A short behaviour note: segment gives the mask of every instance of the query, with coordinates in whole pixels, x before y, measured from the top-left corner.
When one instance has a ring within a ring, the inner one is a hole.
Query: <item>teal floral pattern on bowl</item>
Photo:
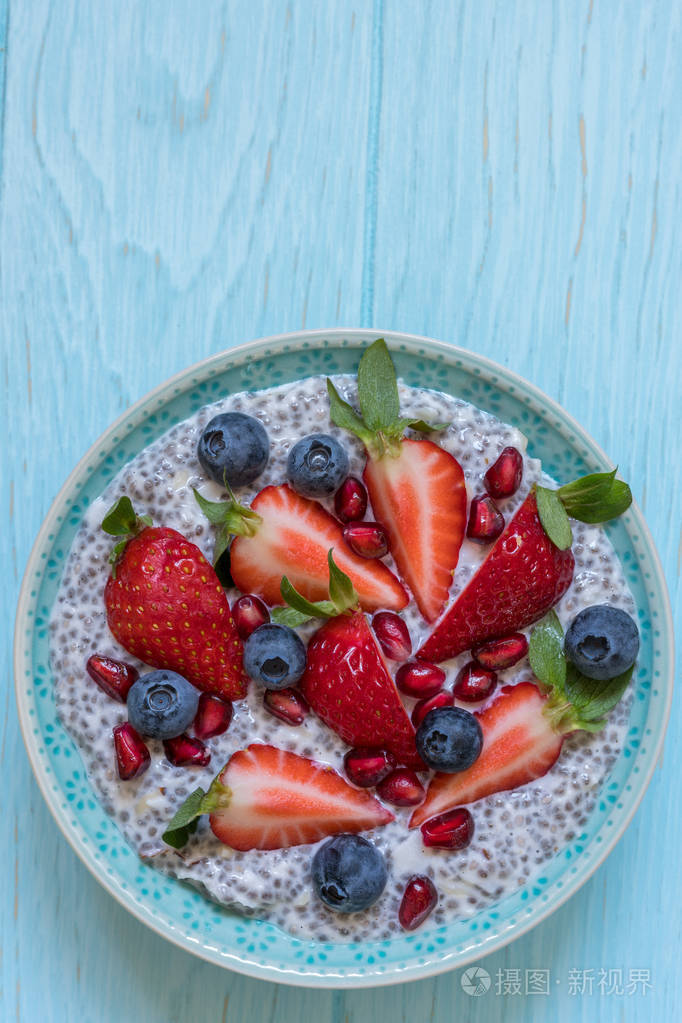
[[[84,863],[120,903],[163,936],[203,958],[253,976],[306,986],[337,987],[368,986],[424,977],[472,961],[512,940],[556,909],[587,880],[625,830],[649,782],[663,739],[672,693],[672,623],[662,571],[646,525],[636,506],[607,528],[638,606],[642,643],[627,740],[584,831],[550,861],[542,875],[477,916],[388,941],[330,944],[295,939],[270,923],[240,917],[216,905],[186,885],[165,876],[139,860],[95,799],[73,742],[56,715],[48,657],[48,623],[64,561],[86,508],[126,462],[170,427],[226,393],[272,386],[315,374],[355,372],[359,350],[376,338],[377,332],[332,330],[304,332],[260,341],[223,353],[178,375],[139,402],[112,425],[75,468],[53,504],[31,554],[21,592],[15,634],[15,669],[17,702],[26,746],[41,790],[62,831]],[[610,467],[604,453],[560,407],[510,371],[455,347],[408,335],[385,334],[399,373],[407,383],[442,390],[480,406],[521,429],[529,439],[529,450],[556,479],[568,480],[586,472]]]

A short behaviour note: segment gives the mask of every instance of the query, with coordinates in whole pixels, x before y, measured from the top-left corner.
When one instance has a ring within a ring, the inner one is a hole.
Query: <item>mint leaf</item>
[[[594,473],[577,479],[559,488],[559,494],[563,501],[568,503],[577,498],[590,499],[594,501],[602,500],[609,492],[613,483],[617,470],[615,469],[610,472]]]
[[[328,553],[329,577],[329,596],[337,614],[358,606],[359,600],[357,593],[350,578],[335,564],[331,548]]]
[[[624,481],[615,479],[616,469],[610,472],[590,474],[563,486],[557,492],[567,513],[578,520],[593,524],[604,522],[617,517],[627,510],[632,502],[632,495],[629,487]]]
[[[138,520],[129,497],[123,496],[115,503],[102,520],[101,527],[107,533],[114,536],[127,536],[133,534],[136,530]]]
[[[563,650],[564,633],[556,612],[552,609],[541,623],[532,631],[529,643],[529,660],[533,671],[544,690],[563,697],[565,693],[566,669],[566,662]]]
[[[191,793],[181,805],[169,823],[162,836],[163,842],[177,849],[185,845],[189,837],[196,829],[199,817],[204,811],[200,808],[206,793],[200,786]]]
[[[341,398],[331,380],[327,378],[327,388],[330,404],[330,418],[335,425],[354,434],[367,446],[371,441],[372,436],[362,419],[349,403]]]
[[[544,530],[549,538],[559,550],[566,550],[570,548],[572,541],[572,532],[567,512],[559,496],[559,492],[547,489],[538,485],[536,489],[536,497],[538,513]]]
[[[378,339],[364,352],[358,367],[358,397],[365,424],[370,431],[377,433],[395,434],[400,414],[399,398],[395,368],[384,339]]]
[[[566,674],[566,694],[575,709],[575,714],[571,716],[575,727],[587,730],[595,730],[586,726],[590,725],[594,726],[599,730],[606,722],[606,716],[619,702],[632,678],[634,665],[620,675],[608,680],[596,680],[584,676],[572,663],[568,662]]]

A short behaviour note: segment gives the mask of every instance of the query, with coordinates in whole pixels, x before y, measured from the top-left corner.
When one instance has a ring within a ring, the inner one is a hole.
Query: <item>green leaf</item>
[[[306,623],[311,620],[311,615],[306,614],[291,607],[285,607],[277,606],[271,609],[271,618],[278,624],[284,625],[290,628],[295,628]]]
[[[353,433],[367,446],[372,440],[372,434],[358,414],[351,405],[341,398],[331,380],[327,378],[327,388],[330,404],[330,418],[337,426]]]
[[[206,792],[200,787],[191,793],[181,805],[169,823],[162,836],[163,841],[175,848],[180,848],[187,842],[189,835],[196,830],[198,817],[204,812],[201,808]]]
[[[202,496],[196,488],[192,488],[196,500],[201,510],[210,523],[216,525],[224,525],[227,511],[232,502],[212,502]]]
[[[606,723],[606,716],[621,699],[633,675],[634,665],[620,675],[608,680],[596,680],[584,676],[572,663],[568,662],[566,677],[566,694],[575,709],[573,719],[575,727],[585,729],[588,724],[601,727]]]
[[[543,528],[549,538],[559,550],[566,550],[570,548],[572,541],[572,531],[566,510],[557,492],[540,486],[536,486],[536,496],[538,512]]]
[[[114,536],[130,536],[136,532],[138,520],[129,497],[123,496],[115,503],[102,520],[101,527],[107,533]],[[148,523],[151,524],[151,518]]]
[[[358,367],[358,397],[364,421],[368,429],[375,433],[395,434],[400,414],[400,405],[395,368],[384,339],[378,339],[364,351]]]
[[[326,617],[334,617],[336,613],[333,603],[330,601],[310,602],[303,595],[299,593],[291,583],[286,576],[281,579],[280,590],[282,597],[288,606],[306,616],[306,621],[311,618]]]
[[[401,432],[405,429],[409,428],[418,432],[427,433],[441,431],[448,429],[449,423],[428,423],[421,419],[400,418],[398,422]]]
[[[615,469],[610,472],[594,473],[579,478],[559,488],[559,494],[563,501],[568,503],[577,498],[598,501],[604,498],[609,492],[614,481],[617,470]]]
[[[333,556],[333,549],[329,549],[328,554],[329,576],[329,597],[337,615],[349,609],[358,607],[359,603],[358,595],[350,578],[335,564]]]
[[[212,502],[203,497],[197,490],[193,488],[195,498],[206,518],[214,525],[218,526],[223,531],[218,533],[216,540],[216,552],[214,552],[214,560],[218,559],[227,547],[227,541],[230,535],[254,536],[262,520],[260,516],[249,507],[239,504],[231,493],[229,499],[223,502]]]
[[[108,560],[109,563],[112,567],[112,577],[116,579],[116,570],[119,559],[128,543],[129,542],[127,538],[122,538],[111,550]]]
[[[594,524],[604,522],[617,517],[627,510],[632,502],[632,494],[628,484],[615,478],[616,468],[610,472],[590,474],[563,486],[557,492],[567,513],[574,518],[584,522]]]
[[[529,660],[533,671],[544,690],[563,699],[565,693],[566,663],[563,651],[563,630],[555,611],[551,610],[539,625],[533,629],[529,643]]]
[[[337,567],[333,558],[333,548],[328,553],[329,575],[329,591],[330,599],[316,602],[311,602],[298,592],[286,576],[281,579],[280,592],[288,607],[284,608],[273,608],[272,615],[276,622],[291,627],[296,627],[314,618],[332,618],[358,606],[359,598],[349,577]]]
[[[217,573],[219,563],[224,563],[225,556],[229,554],[229,548],[232,535],[226,524],[217,529],[212,560]],[[235,585],[232,581],[229,585]],[[221,582],[225,589],[225,584]],[[229,577],[231,580],[231,571]]]

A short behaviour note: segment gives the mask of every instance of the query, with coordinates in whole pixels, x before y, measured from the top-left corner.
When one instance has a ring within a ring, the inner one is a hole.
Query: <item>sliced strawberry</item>
[[[221,842],[238,851],[276,849],[316,842],[324,837],[344,832],[355,833],[384,825],[394,819],[394,815],[367,792],[354,788],[330,767],[301,756],[265,744],[251,744],[248,748],[234,753],[214,784],[208,798],[215,794],[217,807],[209,816],[210,827]]]
[[[450,658],[484,641],[508,635],[538,620],[557,603],[569,587],[573,577],[574,559],[571,550],[560,551],[549,539],[539,519],[535,495],[531,492],[520,507],[476,573],[417,653],[416,658],[436,663]]]
[[[236,585],[242,592],[259,594],[270,605],[281,604],[280,584],[283,576],[287,577],[297,590],[311,602],[327,598],[328,582],[328,551],[332,549],[337,566],[349,576],[358,594],[361,606],[368,611],[384,608],[399,610],[408,605],[408,595],[394,574],[381,562],[368,560],[355,554],[344,541],[341,526],[319,503],[300,496],[285,484],[267,487],[256,496],[250,508],[262,518],[253,536],[236,536],[231,547],[231,572]]]
[[[248,684],[242,665],[242,643],[235,628],[226,596],[212,567],[197,547],[174,529],[146,527],[126,543],[113,574],[107,581],[104,595],[108,625],[113,635],[125,649],[150,666],[175,670],[198,688],[227,699],[239,699],[245,696]]]
[[[435,621],[446,604],[466,525],[466,490],[462,469],[454,457],[431,441],[401,439],[396,455],[390,450],[380,458],[368,457],[363,476],[377,520],[385,527],[390,539],[392,553],[401,575],[412,592],[423,616],[430,622]]]
[[[491,794],[516,788],[542,777],[557,760],[563,743],[563,735],[554,730],[543,710],[547,700],[533,682],[522,682],[514,686],[503,686],[495,700],[476,715],[483,732],[483,744],[481,754],[472,766],[466,770],[455,774],[438,773],[434,777],[428,789],[425,801],[413,813],[410,823],[411,828],[417,827],[430,818],[452,808],[473,802]]]
[[[425,769],[416,749],[415,732],[384,661],[381,651],[363,613],[334,617],[317,631],[309,642],[306,671],[299,685],[311,707],[326,724],[351,746],[387,749],[394,755],[398,763],[421,770]]]

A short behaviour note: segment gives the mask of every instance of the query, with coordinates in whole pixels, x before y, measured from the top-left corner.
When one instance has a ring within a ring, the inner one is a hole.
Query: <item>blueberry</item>
[[[347,452],[333,437],[323,434],[311,434],[297,442],[289,453],[287,465],[287,477],[294,490],[302,496],[312,498],[331,495],[337,490],[349,474],[350,464]]]
[[[177,737],[188,728],[196,716],[199,698],[199,691],[179,674],[165,670],[156,670],[140,677],[129,690],[127,701],[129,722],[139,733],[153,738],[167,739]]]
[[[384,889],[387,879],[387,867],[382,853],[368,839],[352,834],[340,834],[325,842],[314,855],[311,869],[313,885],[318,896],[329,908],[342,913],[352,913],[366,909],[378,899]]]
[[[242,486],[250,483],[259,476],[267,464],[270,444],[266,430],[258,420],[242,413],[231,412],[217,415],[205,427],[198,444],[198,459],[206,473],[215,481],[223,483],[225,477],[232,488]]]
[[[581,611],[572,621],[566,633],[564,643],[565,655],[583,675],[596,680],[607,680],[622,674],[634,664],[639,650],[639,635],[636,623],[627,613],[620,609],[606,605],[593,605]]]
[[[416,731],[416,743],[419,754],[427,765],[435,770],[447,773],[456,773],[467,769],[476,761],[481,751],[483,740],[483,734],[477,719],[472,713],[457,707],[439,707],[428,712]]]
[[[306,650],[302,641],[293,629],[283,625],[267,622],[254,630],[244,643],[244,668],[250,677],[268,689],[281,689],[291,686],[299,680],[305,670],[306,662]]]

